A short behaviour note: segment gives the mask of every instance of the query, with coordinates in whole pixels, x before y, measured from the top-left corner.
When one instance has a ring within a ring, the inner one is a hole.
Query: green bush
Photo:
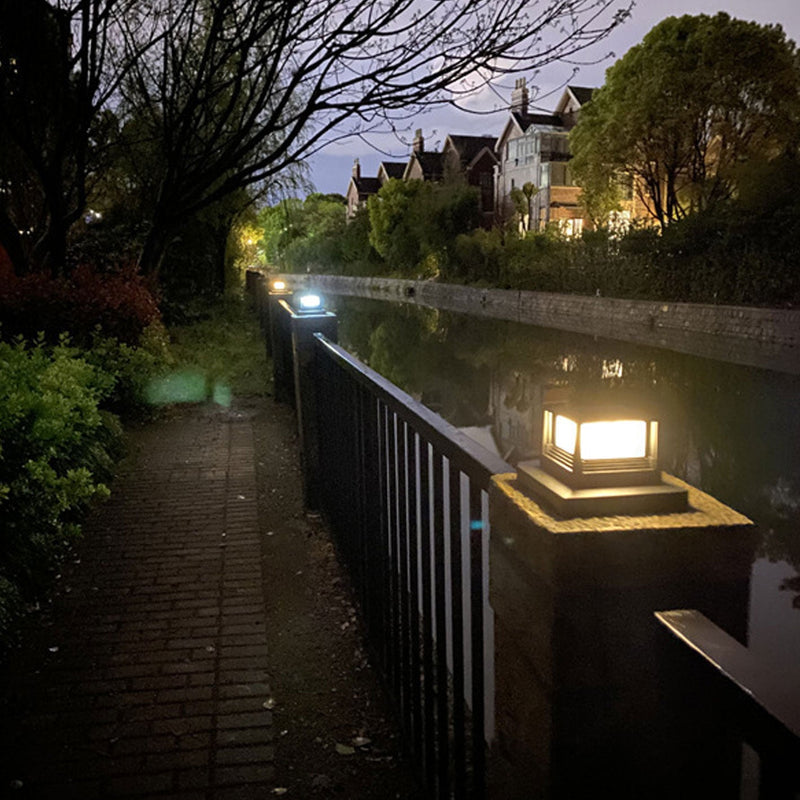
[[[74,351],[74,355],[81,355],[89,364],[112,380],[111,387],[102,399],[102,407],[126,419],[148,417],[152,410],[147,400],[148,385],[173,361],[169,346],[169,335],[161,322],[153,322],[144,332],[137,347],[113,339],[105,338],[96,333],[89,349],[82,351]]]
[[[120,430],[117,418],[99,406],[114,390],[116,377],[95,367],[64,342],[50,349],[40,340],[30,346],[20,340],[13,343],[0,343],[0,540],[0,634],[7,625],[19,600],[31,600],[41,590],[47,574],[79,531],[79,521],[91,503],[109,495],[104,481],[109,478],[120,443]]]

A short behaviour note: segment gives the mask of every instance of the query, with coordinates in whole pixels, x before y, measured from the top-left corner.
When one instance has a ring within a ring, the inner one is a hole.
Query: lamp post
[[[303,474],[304,504],[308,509],[317,510],[320,506],[321,480],[320,450],[319,439],[325,433],[320,428],[325,399],[319,395],[318,388],[317,349],[314,335],[319,332],[335,343],[337,339],[338,323],[336,315],[326,310],[322,296],[312,291],[303,291],[295,294],[292,300],[290,319],[295,405],[297,416]],[[282,306],[288,307],[284,300]]]
[[[280,313],[278,307],[279,300],[291,298],[291,292],[288,288],[286,282],[280,279],[276,279],[270,282],[266,302],[265,317],[264,321],[267,333],[266,341],[267,345],[267,355],[272,357],[273,361],[274,383],[277,400],[284,402],[288,399],[282,392],[281,387],[290,379],[291,367],[291,362],[286,360],[286,355],[290,348],[289,342],[281,343],[281,337],[287,337],[287,332],[280,328]]]
[[[491,749],[490,795],[512,800],[546,797],[557,800],[594,796],[666,798],[685,796],[686,785],[704,786],[707,796],[729,796],[738,779],[739,742],[698,714],[690,726],[679,724],[664,682],[675,678],[662,655],[655,612],[667,608],[696,608],[739,640],[746,640],[750,570],[757,539],[752,522],[710,496],[658,470],[659,421],[627,408],[562,403],[543,407],[541,459],[518,463],[516,474],[494,476],[490,494],[490,604],[494,612],[496,737]],[[716,780],[713,791],[702,781]]]

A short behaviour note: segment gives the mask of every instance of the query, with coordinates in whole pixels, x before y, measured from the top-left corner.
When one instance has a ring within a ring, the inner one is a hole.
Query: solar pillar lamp
[[[274,279],[270,284],[270,293],[279,293],[284,294],[288,293],[287,286],[285,281],[278,279]]]
[[[296,314],[308,315],[309,314],[325,314],[325,309],[322,297],[318,293],[311,291],[303,291],[295,294],[293,298],[293,309]]]
[[[688,507],[687,489],[663,481],[658,465],[658,421],[624,408],[599,408],[569,403],[544,407],[541,459],[518,463],[518,478],[521,488],[562,517],[664,514],[686,511]]]

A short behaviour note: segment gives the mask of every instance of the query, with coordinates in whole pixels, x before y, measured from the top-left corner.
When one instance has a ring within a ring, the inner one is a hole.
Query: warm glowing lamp
[[[312,292],[305,292],[297,295],[295,299],[295,308],[298,313],[320,313],[324,311],[324,308],[321,296]]]
[[[287,287],[285,281],[281,280],[274,280],[271,285],[271,291],[276,292],[285,292]]]
[[[620,408],[594,409],[563,404],[544,408],[541,460],[518,463],[518,479],[528,492],[564,517],[626,514],[672,513],[687,510],[687,490],[663,482],[658,467],[658,421]]]

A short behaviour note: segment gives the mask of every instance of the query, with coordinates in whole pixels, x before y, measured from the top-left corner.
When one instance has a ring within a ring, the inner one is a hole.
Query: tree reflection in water
[[[459,427],[491,425],[500,452],[513,462],[534,455],[540,438],[542,402],[566,395],[582,400],[634,403],[651,411],[660,420],[662,468],[695,485],[752,518],[762,531],[761,557],[786,561],[800,574],[800,417],[796,412],[800,399],[800,376],[740,366],[622,342],[412,306],[351,298],[336,298],[342,344],[410,394]],[[800,575],[783,582],[785,589],[800,594]]]

